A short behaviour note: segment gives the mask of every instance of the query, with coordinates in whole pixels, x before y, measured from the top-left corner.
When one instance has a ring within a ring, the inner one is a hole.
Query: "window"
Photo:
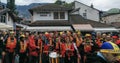
[[[40,16],[47,16],[47,14],[40,14]]]
[[[87,18],[87,14],[85,13],[83,13],[83,16],[86,20]]]
[[[38,12],[37,13],[41,15],[39,16],[48,16],[49,15],[50,17],[49,13],[50,15],[50,12]]]
[[[54,19],[65,19],[65,12],[54,12]]]
[[[54,12],[54,19],[59,19],[59,13],[58,12]]]
[[[2,15],[1,18],[1,22],[4,23],[5,23],[6,19],[4,15]]]
[[[65,19],[65,12],[60,12],[60,19]]]

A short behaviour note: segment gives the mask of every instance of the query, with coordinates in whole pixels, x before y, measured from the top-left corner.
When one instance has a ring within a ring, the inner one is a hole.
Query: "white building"
[[[71,9],[65,7],[60,5],[54,4],[51,3],[51,4],[40,5],[32,8],[30,9],[29,10],[31,14],[32,18],[31,24],[28,25],[31,27],[27,27],[28,30],[32,30],[43,31],[50,31],[57,30],[58,31],[71,30],[71,27],[69,26],[71,26],[69,22],[69,13]]]
[[[45,4],[47,5],[43,5],[37,6],[35,7],[30,9],[29,11],[31,12],[32,16],[32,20],[33,22],[38,21],[49,21],[47,20],[51,21],[55,21],[68,20],[68,11],[71,10],[65,7],[54,4]]]
[[[0,30],[3,29],[7,29],[12,30],[14,27],[14,23],[13,25],[14,19],[13,14],[9,12],[10,10],[6,8],[7,9],[4,9],[0,8]]]
[[[108,24],[110,24],[114,22],[120,22],[120,13],[112,13],[114,14],[109,14],[102,17],[102,22]]]
[[[29,10],[32,16],[32,23],[29,24],[29,27],[26,28],[26,30],[35,31],[61,31],[72,30],[76,31],[74,30],[89,31],[95,31],[93,30],[97,31],[95,30],[99,31],[96,29],[102,29],[104,28],[109,29],[107,28],[111,29],[112,28],[113,30],[113,27],[110,26],[99,22],[98,23],[99,19],[99,11],[93,8],[91,8],[88,6],[81,4],[84,6],[80,8],[86,9],[88,13],[85,13],[88,15],[86,15],[87,17],[86,18],[79,14],[79,13],[81,9],[77,7],[78,8],[73,9],[73,10],[60,5],[52,4],[45,4],[47,5],[42,5],[34,7],[30,9]],[[75,2],[76,4],[74,5],[79,5],[79,2]],[[80,9],[78,13],[76,10]],[[91,19],[87,19],[88,16]],[[106,31],[110,31],[112,30],[108,30]],[[95,12],[95,17],[94,15]],[[90,12],[92,13],[89,13]]]
[[[73,8],[74,9],[79,9],[79,10],[74,12],[73,14],[78,14],[85,18],[86,19],[87,19],[99,22],[100,20],[100,11],[94,8],[93,5],[89,6],[77,1],[75,1],[73,5],[74,5]]]

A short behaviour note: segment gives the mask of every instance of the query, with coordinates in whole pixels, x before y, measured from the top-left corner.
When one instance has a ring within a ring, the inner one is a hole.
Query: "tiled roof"
[[[116,15],[120,14],[120,13],[109,13],[107,14],[102,16],[102,17],[113,16],[111,15]]]
[[[40,5],[32,8],[28,10],[30,11],[30,12],[34,10],[41,11],[66,11],[71,10],[71,9],[64,6],[59,5],[51,3],[51,4]]]
[[[30,24],[28,25],[31,26],[71,26],[73,24],[90,24],[92,27],[97,28],[104,28],[111,27],[113,26],[102,23],[90,20],[86,19],[85,20],[82,16],[78,15],[70,15],[70,21],[62,20],[55,20],[51,21],[49,20],[41,21],[37,21],[33,22]]]
[[[66,20],[62,21],[63,20],[57,21],[59,20],[53,21],[48,20],[44,21],[37,21],[33,22],[30,24],[28,25],[31,26],[70,26],[71,24],[70,25],[69,21]]]
[[[1,15],[8,12],[9,10],[10,12],[10,10],[6,8],[7,9],[0,10],[0,15]]]
[[[72,15],[70,16],[71,20],[71,23],[74,24],[89,24],[93,27],[97,28],[97,27],[101,28],[100,27],[102,28],[105,27],[112,27],[112,26],[102,23],[91,20],[85,19],[81,16],[79,15]]]
[[[111,25],[117,28],[120,28],[120,22],[112,22]]]

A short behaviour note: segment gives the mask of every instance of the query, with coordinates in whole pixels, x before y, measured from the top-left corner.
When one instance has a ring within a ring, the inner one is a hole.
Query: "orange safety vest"
[[[24,53],[26,51],[27,47],[27,43],[25,42],[20,42],[20,53]]]
[[[96,41],[96,43],[100,48],[102,44],[102,43],[100,38],[99,37]]]
[[[60,54],[63,56],[61,57],[65,57],[65,45],[66,44],[62,43],[60,45]]]
[[[15,47],[16,49],[16,42],[17,44],[16,39],[15,37],[13,41],[12,42],[11,37],[8,37],[6,46],[7,50],[7,51],[12,52],[14,52]]]
[[[65,49],[69,49],[68,51],[66,50],[66,52],[68,56],[69,57],[74,55],[73,51],[74,53],[74,48],[73,44],[65,44]]]
[[[84,47],[84,51],[87,53],[91,51],[92,51],[92,46],[89,44],[86,44],[85,43]],[[90,42],[88,41],[90,40],[86,40],[86,42],[87,43],[87,41]]]

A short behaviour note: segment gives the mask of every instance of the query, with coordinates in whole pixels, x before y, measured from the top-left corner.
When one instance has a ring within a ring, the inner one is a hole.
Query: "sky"
[[[94,9],[95,7],[96,9],[106,11],[112,8],[120,8],[120,0],[76,0],[77,1],[78,1],[90,6],[92,4],[94,5]],[[32,3],[53,3],[57,0],[16,0],[15,3],[15,4],[20,5],[28,5]],[[63,0],[61,1],[65,1],[69,3],[75,1],[75,0]],[[6,0],[1,0],[1,2],[5,3],[8,1]]]

